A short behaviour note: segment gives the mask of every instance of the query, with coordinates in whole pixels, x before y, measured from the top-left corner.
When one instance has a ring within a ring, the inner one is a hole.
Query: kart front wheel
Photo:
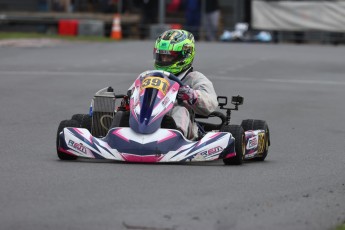
[[[57,150],[57,154],[59,158],[59,159],[64,160],[76,160],[77,158],[77,156],[75,156],[59,151],[59,149],[58,149],[60,145],[59,140],[59,135],[62,130],[66,127],[80,127],[79,123],[75,120],[64,120],[60,122],[57,132],[56,145]]]
[[[235,147],[236,155],[235,157],[223,159],[224,164],[227,165],[241,165],[243,162],[245,151],[245,136],[243,128],[239,125],[229,125],[222,127],[220,131],[223,132],[228,132],[232,134],[232,135],[235,139]]]

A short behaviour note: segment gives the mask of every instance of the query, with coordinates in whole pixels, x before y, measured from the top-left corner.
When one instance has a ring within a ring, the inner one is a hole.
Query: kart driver
[[[177,96],[178,99],[183,100],[182,104],[176,103],[171,111],[168,113],[174,120],[178,129],[181,130],[184,135],[187,139],[193,140],[198,137],[198,128],[194,121],[195,114],[206,116],[215,111],[218,105],[217,96],[212,83],[207,77],[198,71],[194,71],[192,65],[195,54],[194,34],[184,30],[169,30],[162,33],[155,42],[154,51],[154,66],[156,70],[162,70],[172,73],[178,77],[184,84],[179,90]]]

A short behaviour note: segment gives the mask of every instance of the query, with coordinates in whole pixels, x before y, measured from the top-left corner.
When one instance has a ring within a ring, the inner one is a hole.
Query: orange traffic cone
[[[112,27],[111,38],[115,40],[120,40],[122,39],[122,35],[121,22],[120,16],[119,14],[115,14],[113,18],[113,23]]]

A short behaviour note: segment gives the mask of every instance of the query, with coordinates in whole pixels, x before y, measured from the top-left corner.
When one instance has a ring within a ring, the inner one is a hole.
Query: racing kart
[[[233,96],[231,100],[232,107],[225,107],[228,103],[228,98],[224,96],[218,96],[219,109],[208,116],[196,116],[194,121],[198,124],[199,134],[197,140],[189,140],[178,130],[173,118],[167,114],[173,107],[175,103],[184,103],[176,99],[178,90],[183,84],[177,77],[170,73],[162,71],[157,71],[145,77],[138,77],[133,84],[133,89],[126,94],[115,94],[112,87],[107,87],[100,90],[95,94],[91,102],[89,114],[74,114],[70,120],[62,120],[58,128],[56,144],[57,154],[61,160],[75,160],[79,158],[98,159],[106,159],[125,162],[160,163],[169,163],[222,160],[227,165],[239,165],[250,159],[262,161],[266,158],[270,144],[270,133],[267,123],[262,120],[247,119],[242,121],[241,125],[230,124],[232,110],[238,110],[238,106],[243,104],[243,96]],[[215,123],[207,120],[214,117],[221,122]]]

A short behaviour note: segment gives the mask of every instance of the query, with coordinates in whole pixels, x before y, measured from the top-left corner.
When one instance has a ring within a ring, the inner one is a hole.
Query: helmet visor
[[[154,55],[155,63],[160,66],[169,66],[183,59],[183,56],[181,51],[174,51],[160,50],[154,49]]]

